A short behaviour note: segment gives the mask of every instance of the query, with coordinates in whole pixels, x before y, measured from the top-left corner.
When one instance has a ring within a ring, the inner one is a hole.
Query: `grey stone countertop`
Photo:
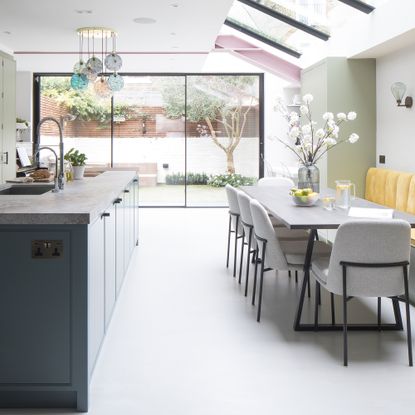
[[[119,195],[125,188],[138,174],[134,171],[107,171],[98,176],[66,183],[64,190],[57,193],[48,192],[40,195],[0,195],[0,225],[19,225],[70,224],[85,224],[92,223]],[[7,184],[0,186],[0,190],[13,186],[23,186],[26,184]]]

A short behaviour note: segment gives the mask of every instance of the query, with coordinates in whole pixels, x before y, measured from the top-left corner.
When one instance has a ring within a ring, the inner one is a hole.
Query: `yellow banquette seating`
[[[415,215],[415,173],[402,172],[386,169],[374,168],[370,168],[367,173],[366,180],[365,198],[370,201],[379,204]],[[415,229],[413,229],[411,235],[412,243],[413,247],[415,243]]]

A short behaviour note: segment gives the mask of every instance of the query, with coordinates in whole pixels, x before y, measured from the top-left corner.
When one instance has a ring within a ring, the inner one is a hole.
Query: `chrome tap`
[[[38,155],[41,150],[49,150],[54,154],[55,158],[55,170],[54,185],[54,190],[53,188],[52,192],[56,193],[60,191],[60,188],[58,182],[58,157],[56,153],[52,148],[47,146],[42,146],[44,147],[39,147],[37,151],[34,154],[34,158]]]
[[[39,150],[40,140],[40,128],[43,123],[47,121],[52,121],[56,123],[59,129],[59,174],[57,174],[58,186],[60,190],[64,190],[64,150],[63,135],[64,121],[71,121],[76,118],[69,114],[63,117],[61,116],[59,121],[52,117],[45,117],[41,119],[37,126],[36,132],[38,139],[38,149],[36,153],[37,154]]]

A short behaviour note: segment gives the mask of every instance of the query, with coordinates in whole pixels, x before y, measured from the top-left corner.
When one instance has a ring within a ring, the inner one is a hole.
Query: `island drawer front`
[[[0,292],[0,384],[70,384],[71,306],[70,245],[70,232],[58,231],[2,232],[0,234],[0,259],[1,263]],[[46,240],[63,241],[63,255],[55,258],[41,259],[32,258],[32,243],[36,240]]]

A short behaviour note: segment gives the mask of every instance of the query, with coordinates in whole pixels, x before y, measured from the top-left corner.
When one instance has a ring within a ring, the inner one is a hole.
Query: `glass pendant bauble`
[[[73,71],[74,73],[79,74],[83,72],[86,67],[86,63],[82,60],[79,60],[74,66]]]
[[[122,64],[122,58],[117,54],[113,52],[113,53],[107,55],[105,59],[105,65],[108,70],[113,71],[117,71],[121,68]]]
[[[95,56],[91,56],[93,57],[89,58],[86,64],[92,71],[97,73],[98,74],[102,72],[103,70],[103,65],[100,59]]]
[[[107,81],[110,89],[114,92],[120,91],[124,86],[124,81],[122,77],[118,74],[114,73],[109,76]]]
[[[73,89],[78,90],[83,90],[87,88],[89,82],[87,78],[84,74],[80,74],[76,73],[72,75],[71,80],[71,85]]]
[[[112,91],[109,86],[106,79],[102,76],[94,82],[94,90],[96,94],[100,97],[104,98],[109,97],[112,95]]]
[[[84,70],[83,69],[82,74],[86,76],[88,80],[92,82],[96,80],[98,76],[98,73],[94,71],[91,67],[87,66],[86,66]]]

